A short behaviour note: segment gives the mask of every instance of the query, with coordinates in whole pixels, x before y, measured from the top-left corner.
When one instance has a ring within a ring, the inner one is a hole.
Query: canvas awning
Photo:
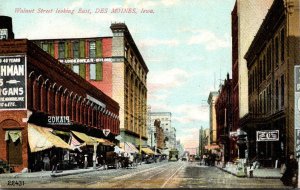
[[[78,132],[74,131],[71,131],[74,135],[83,141],[88,145],[94,145],[94,144],[98,142],[91,137],[83,133]]]
[[[142,148],[141,150],[145,153],[149,155],[154,155],[155,153],[149,148]]]
[[[51,133],[49,128],[45,128],[32,124],[29,123],[28,126],[28,139],[31,152],[36,152],[44,150],[55,147],[57,148],[70,149],[72,150],[71,146],[67,144],[67,143],[57,136]]]
[[[128,142],[124,142],[120,144],[120,147],[124,149],[125,152],[130,153],[138,153],[139,152],[137,148],[132,143]]]
[[[10,138],[14,143],[19,139],[20,139],[20,143],[22,143],[22,131],[20,130],[7,130],[5,133],[5,141],[8,141]]]
[[[75,138],[73,134],[69,134],[71,135],[71,139],[70,144],[73,150],[77,149],[80,150],[80,147],[86,146],[86,143],[81,143]]]
[[[106,139],[94,137],[91,137],[92,139],[103,145],[108,146],[114,146],[115,144]]]

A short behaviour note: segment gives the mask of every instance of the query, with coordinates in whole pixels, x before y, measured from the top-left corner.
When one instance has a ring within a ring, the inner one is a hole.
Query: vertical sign
[[[17,55],[15,56],[0,56],[0,110],[21,110],[26,109],[26,59],[25,55]]]
[[[295,92],[294,99],[295,97],[294,102],[294,132],[295,152],[297,156],[300,155],[300,147],[298,148],[297,142],[298,144],[298,138],[300,138],[300,132],[299,134],[300,126],[300,65],[295,65],[294,70],[294,90]],[[300,145],[300,141],[299,144]]]

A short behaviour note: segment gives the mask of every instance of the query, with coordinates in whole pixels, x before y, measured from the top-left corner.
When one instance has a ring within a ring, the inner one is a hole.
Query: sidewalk
[[[253,174],[253,178],[258,178],[275,179],[280,179],[282,175],[280,172],[280,168],[261,168],[257,169],[254,169]],[[249,168],[247,168],[247,176],[245,175],[244,171],[238,171],[237,166],[238,165],[231,164],[227,164],[225,168],[220,164],[221,165],[216,165],[216,167],[222,170],[238,177],[251,177],[249,175]]]
[[[59,171],[56,173],[51,173],[51,171],[43,171],[28,173],[8,173],[0,174],[0,177],[3,178],[38,178],[53,177],[57,177],[69,175],[73,175],[78,174],[85,173],[102,170],[105,169],[102,167],[94,169],[91,167],[92,168],[83,169],[79,169],[67,170]]]

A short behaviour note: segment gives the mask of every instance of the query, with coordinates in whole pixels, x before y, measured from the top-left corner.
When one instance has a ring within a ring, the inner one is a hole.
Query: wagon
[[[110,152],[106,152],[106,156],[105,163],[107,168],[108,168],[112,167],[117,169],[121,167],[120,166],[119,158],[118,154],[112,151]]]

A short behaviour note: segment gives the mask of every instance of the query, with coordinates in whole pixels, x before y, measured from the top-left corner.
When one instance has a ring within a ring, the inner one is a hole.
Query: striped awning
[[[108,146],[114,146],[115,144],[106,139],[94,137],[91,137],[92,139],[103,145]]]
[[[149,148],[142,148],[141,150],[145,153],[149,155],[154,155],[155,153]]]
[[[58,148],[68,149],[72,150],[71,146],[64,141],[59,137],[51,133],[51,129],[49,128],[40,127],[36,125],[29,123],[28,124],[28,139],[31,152],[36,152],[44,150],[55,147]]]
[[[122,142],[124,143],[120,143],[120,147],[124,149],[125,152],[130,153],[138,153],[139,152],[137,148],[132,143],[128,142]]]
[[[83,141],[88,145],[95,145],[93,144],[97,143],[97,141],[91,137],[83,133],[78,132],[74,131],[71,131],[74,135]]]

